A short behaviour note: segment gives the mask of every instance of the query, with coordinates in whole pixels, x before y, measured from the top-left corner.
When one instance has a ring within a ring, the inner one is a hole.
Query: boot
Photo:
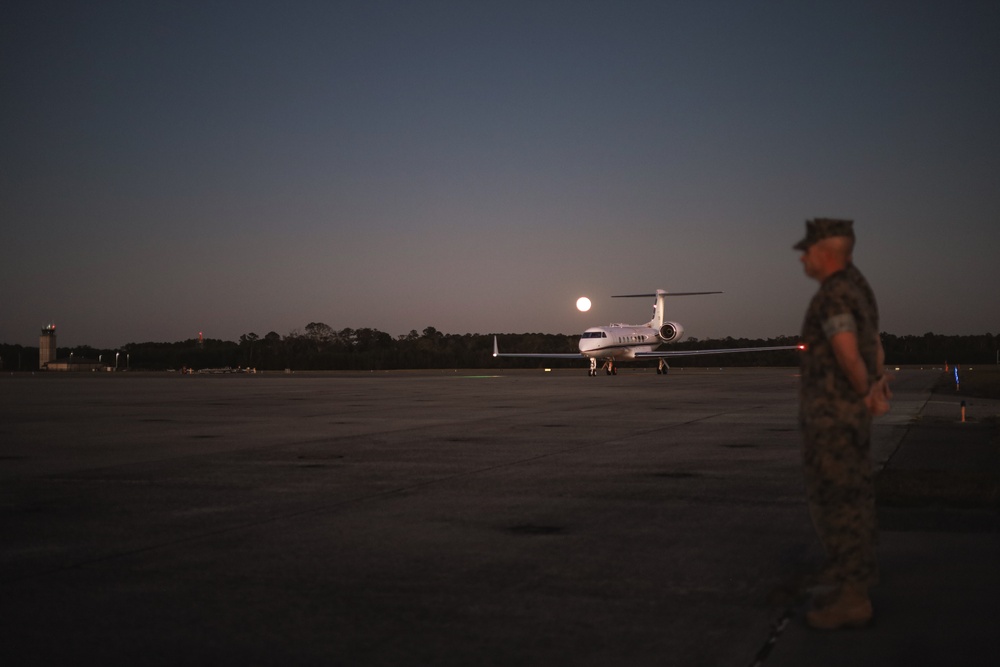
[[[776,606],[791,606],[803,601],[809,596],[812,596],[814,609],[825,605],[818,602],[818,597],[822,596],[831,600],[838,589],[837,588],[834,578],[824,570],[817,573],[809,574],[799,574],[788,577],[780,582],[776,587],[769,592],[767,599],[769,604]]]
[[[829,606],[837,600],[840,594],[840,588],[835,586],[817,586],[807,591],[812,595],[811,604],[813,609],[819,610]]]
[[[868,623],[873,615],[873,610],[866,585],[858,584],[843,584],[830,602],[825,607],[807,612],[806,617],[807,622],[812,628],[827,630],[833,630],[845,627],[860,627]]]

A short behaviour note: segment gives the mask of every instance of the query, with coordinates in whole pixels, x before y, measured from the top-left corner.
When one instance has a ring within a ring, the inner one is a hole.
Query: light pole
[[[115,371],[117,371],[118,367],[118,363],[120,352],[116,352],[115,355]]]

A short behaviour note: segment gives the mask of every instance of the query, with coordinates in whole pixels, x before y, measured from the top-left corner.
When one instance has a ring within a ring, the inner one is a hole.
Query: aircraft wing
[[[499,353],[497,339],[495,335],[494,340],[494,346],[493,357],[512,357],[535,358],[577,359],[581,359],[585,358],[583,354],[578,353]]]
[[[654,358],[722,354],[745,352],[755,352],[802,349],[797,345],[791,346],[752,347],[723,349],[689,350],[677,350],[642,352],[635,352],[635,359],[646,358]]]

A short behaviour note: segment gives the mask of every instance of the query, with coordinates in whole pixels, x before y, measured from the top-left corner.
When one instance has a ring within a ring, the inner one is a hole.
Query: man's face
[[[822,249],[820,243],[814,243],[804,250],[800,258],[806,275],[811,278],[819,280],[821,276],[822,258]]]

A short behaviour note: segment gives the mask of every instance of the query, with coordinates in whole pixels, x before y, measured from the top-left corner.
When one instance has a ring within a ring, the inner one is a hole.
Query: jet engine
[[[666,322],[658,329],[658,337],[665,343],[669,343],[678,341],[683,337],[684,333],[683,327],[679,323],[673,322]]]

